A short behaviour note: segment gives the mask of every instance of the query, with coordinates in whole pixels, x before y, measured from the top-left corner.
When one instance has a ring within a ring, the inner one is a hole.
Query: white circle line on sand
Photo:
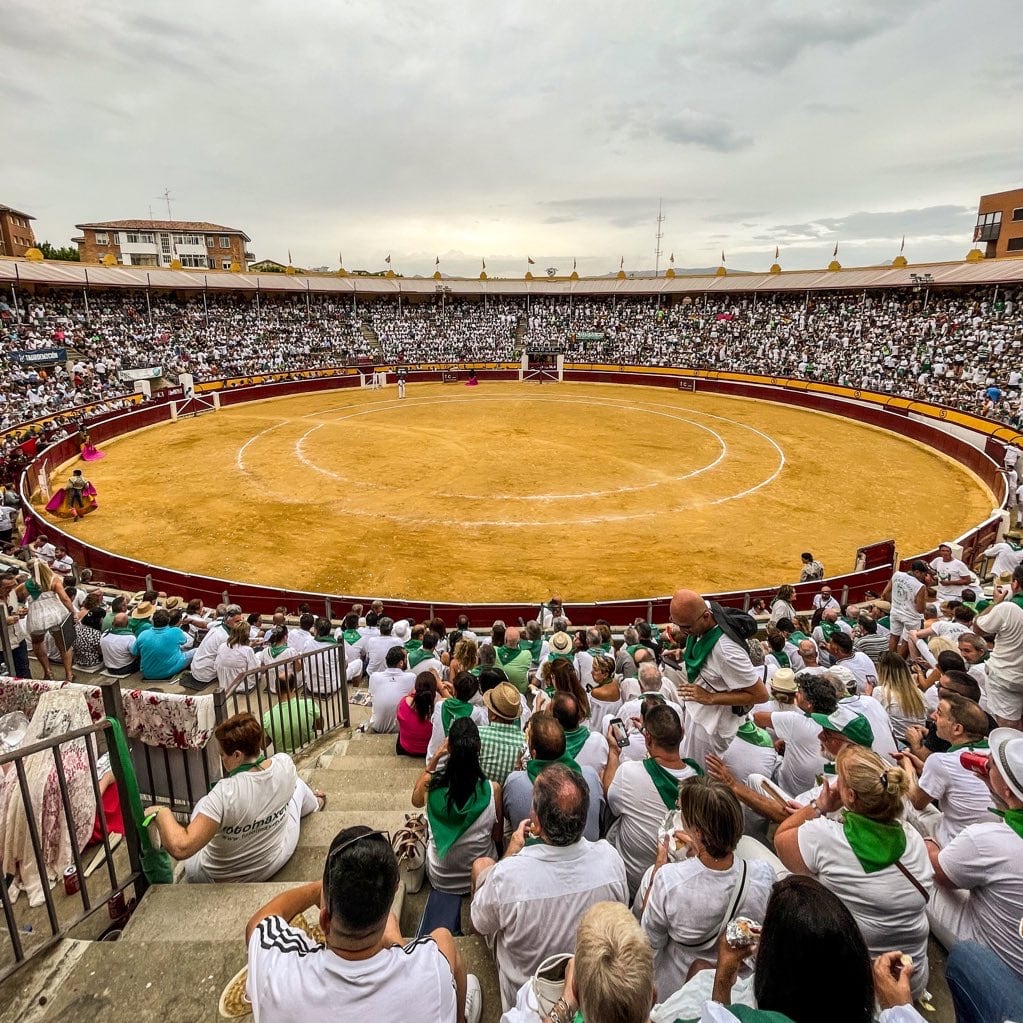
[[[291,420],[281,420],[273,425],[253,435],[240,447],[236,453],[236,465],[239,471],[247,475],[252,475],[246,468],[244,461],[244,454],[250,445],[265,435],[282,426],[287,424]]]
[[[627,406],[623,410],[659,416],[688,424],[711,435],[718,442],[719,452],[716,458],[703,466],[683,474],[640,485],[619,487],[597,491],[535,495],[470,494],[446,492],[438,492],[435,496],[452,499],[477,500],[537,501],[548,503],[559,500],[595,499],[650,489],[689,479],[715,468],[728,454],[728,443],[714,430],[685,417],[649,409]],[[405,405],[380,407],[382,403],[377,403],[372,409],[355,412],[312,427],[295,442],[295,454],[299,461],[308,468],[341,482],[350,483],[350,479],[344,475],[319,466],[305,455],[305,443],[309,436],[324,426],[342,422],[376,411],[391,411],[393,407],[409,407]],[[463,402],[467,399],[435,399],[418,401],[417,406]],[[607,402],[583,401],[564,402],[576,405],[594,405],[600,407],[610,407]],[[559,403],[559,399],[540,399],[548,402]],[[612,407],[623,408],[620,404]]]
[[[778,465],[769,476],[755,485],[735,494],[708,501],[703,501],[674,510],[681,511],[718,505],[748,496],[773,482],[782,471],[786,463],[784,451],[771,436],[756,428],[729,418],[695,409],[689,409],[693,413],[738,427],[759,436],[774,448],[779,458]],[[506,528],[527,527],[550,528],[551,523],[547,521],[515,520],[466,520],[450,521],[446,524],[468,527],[491,527]],[[428,526],[437,524],[437,517],[427,519],[384,514],[346,507],[343,514],[382,519],[400,524]],[[624,515],[605,515],[571,520],[570,525],[584,525],[636,520],[650,518],[651,511]],[[566,397],[549,399],[531,398],[527,400],[573,404],[617,405],[612,401],[597,402],[587,398],[577,399]],[[366,414],[391,408],[410,407],[408,402],[399,404],[395,398],[389,401],[376,402],[370,409],[362,409],[356,415]],[[482,395],[471,399],[422,399],[412,404],[449,404],[469,400],[486,400]],[[280,423],[251,437],[238,453],[263,434],[284,424]],[[321,474],[332,474],[305,459],[305,464]],[[660,408],[676,408],[662,403],[645,402]],[[325,414],[323,410],[296,418],[306,418]],[[489,400],[515,400],[496,395]],[[322,423],[308,432],[302,439],[320,427],[329,423]],[[353,407],[350,403],[327,411]]]

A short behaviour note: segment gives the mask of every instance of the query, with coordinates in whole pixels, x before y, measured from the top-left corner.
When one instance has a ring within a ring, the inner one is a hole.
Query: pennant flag
[[[774,254],[774,256],[776,262],[779,258],[779,248],[776,244],[775,256]]]
[[[527,264],[531,265],[535,265],[535,261],[532,258],[527,255]]]
[[[573,259],[573,271],[575,271],[577,267],[577,261],[575,257]]]
[[[836,242],[833,254],[833,258],[837,260],[839,246],[838,242]]]
[[[341,252],[339,250],[339,265],[343,267],[343,257]]]
[[[440,263],[440,260],[438,255],[435,259],[435,266],[439,267]]]
[[[620,262],[620,270],[624,268],[624,256],[622,256]]]
[[[385,261],[389,266],[391,263],[391,257],[390,253],[385,257]]]
[[[723,249],[722,248],[721,255],[721,260],[722,264],[724,264],[726,260],[725,259],[725,254]]]
[[[288,264],[291,265],[292,263],[292,256],[290,248],[288,251]]]
[[[670,264],[673,266],[675,262],[675,258],[673,252],[670,255]]]
[[[486,267],[485,258],[482,258],[482,270],[485,271]]]
[[[904,251],[905,239],[905,235],[903,235],[902,238],[900,246],[899,254],[902,255]]]

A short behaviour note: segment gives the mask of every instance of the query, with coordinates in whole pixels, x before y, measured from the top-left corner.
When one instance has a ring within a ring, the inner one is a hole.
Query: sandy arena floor
[[[98,546],[180,569],[315,591],[443,600],[538,600],[557,590],[569,601],[665,594],[683,584],[709,592],[796,580],[801,550],[812,550],[831,572],[850,570],[858,545],[894,536],[900,552],[916,552],[960,533],[989,514],[994,498],[980,480],[945,457],[897,436],[834,417],[763,402],[635,386],[486,383],[479,386],[411,385],[403,402],[393,386],[383,391],[338,391],[250,404],[138,432],[106,445],[106,459],[84,467],[99,491],[100,510],[72,529]],[[63,485],[67,470],[54,474],[54,487]]]

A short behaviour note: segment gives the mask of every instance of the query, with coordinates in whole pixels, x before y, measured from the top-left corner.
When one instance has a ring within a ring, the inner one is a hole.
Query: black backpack
[[[738,644],[748,653],[748,641],[756,636],[758,632],[758,625],[755,619],[746,612],[722,605],[714,601],[709,601],[716,624],[721,628],[723,633]]]

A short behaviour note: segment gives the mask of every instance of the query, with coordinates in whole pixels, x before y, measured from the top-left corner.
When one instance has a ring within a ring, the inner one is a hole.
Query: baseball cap
[[[999,772],[1009,788],[1019,799],[1023,799],[1023,733],[1013,728],[996,728],[989,734],[988,741],[992,760],[997,766]]]
[[[839,733],[858,745],[868,748],[872,747],[874,736],[872,729],[866,717],[848,708],[840,705],[829,715],[817,713],[812,713],[808,715],[824,729]]]

